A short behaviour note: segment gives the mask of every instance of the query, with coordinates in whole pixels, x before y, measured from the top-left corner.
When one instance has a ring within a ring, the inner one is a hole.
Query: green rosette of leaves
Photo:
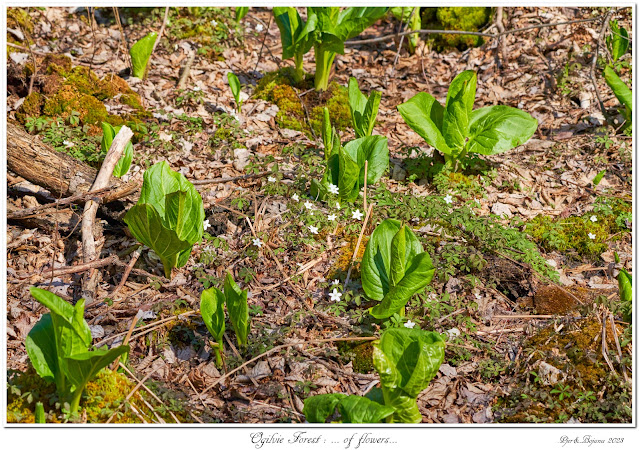
[[[380,377],[383,405],[391,407],[396,411],[385,420],[391,423],[420,423],[422,419],[416,401],[417,396],[425,389],[437,373],[444,359],[445,344],[443,339],[437,332],[428,332],[418,329],[397,328],[386,330],[378,341],[373,342],[373,364]]]
[[[432,95],[422,92],[397,107],[407,125],[416,132],[429,144],[443,154],[447,163],[455,168],[458,160],[470,153],[489,155],[502,153],[523,144],[532,137],[537,128],[537,120],[527,113],[516,108],[503,105],[489,106],[473,110],[477,83],[477,74],[473,71],[464,71],[453,80],[449,88],[445,106],[441,105]]]
[[[367,136],[371,136],[372,134],[378,112],[382,94],[378,91],[372,91],[368,98],[360,90],[357,80],[351,76],[348,86],[348,92],[349,104],[354,131],[357,138],[361,138]]]
[[[164,160],[155,164],[144,173],[144,179],[138,203],[128,211],[124,219],[134,237],[143,244],[154,250],[164,265],[164,271],[167,278],[171,278],[172,268],[184,266],[187,262],[194,244],[202,238],[203,234],[204,210],[201,196],[194,187],[182,174],[172,171]]]
[[[303,57],[313,46],[313,34],[317,21],[317,15],[310,15],[305,23],[296,8],[292,7],[274,7],[273,10],[274,19],[280,31],[283,56],[283,60],[294,58],[296,73],[296,82],[300,82],[304,78],[303,63]]]
[[[129,351],[129,346],[123,345],[110,349],[106,346],[96,350],[89,350],[91,343],[91,332],[87,323],[84,319],[84,299],[72,306],[51,292],[35,287],[30,287],[31,295],[40,303],[49,309],[49,313],[45,313],[31,330],[24,341],[28,356],[36,372],[44,379],[55,383],[58,394],[61,400],[69,402],[71,414],[76,413],[86,384],[102,370],[122,355]]]
[[[432,280],[435,269],[428,254],[410,228],[393,219],[387,219],[377,226],[369,240],[363,256],[361,272],[363,289],[369,298],[380,301],[380,304],[370,309],[370,313],[376,318],[381,319],[389,317],[403,310],[406,304],[414,294],[419,292]]]

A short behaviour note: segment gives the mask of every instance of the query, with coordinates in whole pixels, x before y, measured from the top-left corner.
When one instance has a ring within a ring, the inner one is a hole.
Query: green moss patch
[[[438,7],[436,8],[423,8],[422,13],[422,20],[423,28],[428,29],[454,30],[465,31],[478,31],[490,21],[491,12],[491,8],[485,7]],[[480,36],[443,34],[444,35],[434,35],[433,42],[436,49],[440,51],[446,48],[456,48],[462,50],[472,47],[475,47],[483,44],[483,40]]]
[[[321,135],[321,127],[323,120],[323,108],[328,107],[333,126],[340,130],[346,129],[350,124],[350,112],[348,104],[348,92],[346,88],[334,82],[330,84],[328,90],[321,94],[313,90],[313,78],[307,74],[304,79],[297,81],[298,77],[293,67],[286,67],[277,71],[268,73],[259,82],[256,91],[257,97],[276,104],[279,110],[276,116],[276,121],[279,127],[301,131],[310,136],[312,135],[306,117],[307,111],[310,121],[310,125],[317,136]],[[299,95],[304,92],[303,96]]]

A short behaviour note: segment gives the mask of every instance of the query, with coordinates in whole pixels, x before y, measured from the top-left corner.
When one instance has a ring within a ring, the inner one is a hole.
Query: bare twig
[[[262,177],[268,175],[272,173],[272,171],[264,171],[262,172],[233,177],[218,178],[214,179],[198,180],[192,180],[191,182],[194,186],[203,185],[216,184],[236,181]]]
[[[263,51],[265,44],[266,39],[269,33],[269,30],[272,23],[273,16],[271,14],[268,25],[265,27],[265,31],[261,46],[261,47],[257,60],[253,71],[256,72],[260,61],[261,60]]]
[[[72,266],[56,268],[50,271],[42,272],[40,276],[47,277],[51,276],[56,277],[72,274],[79,273],[89,270],[110,265],[115,264],[119,261],[117,255],[113,255],[106,258]]]
[[[139,247],[132,255],[130,260],[123,274],[120,282],[116,288],[112,292],[109,296],[114,297],[124,285],[126,282],[131,271],[141,254],[141,250]]]
[[[507,68],[507,58],[506,41],[504,36],[498,36],[498,51],[501,55],[501,60],[498,59],[498,65],[501,67]],[[497,7],[496,17],[495,22],[497,28],[500,34],[505,33],[505,29],[503,21],[503,7]]]
[[[155,370],[151,370],[143,379],[139,381],[131,391],[125,398],[124,401],[119,406],[111,415],[106,422],[107,424],[111,422],[118,410],[122,408],[139,389],[139,388],[143,386],[145,381],[154,373],[157,369]]]
[[[488,38],[497,38],[534,29],[557,26],[598,21],[600,19],[598,18],[582,19],[555,23],[539,24],[505,31],[502,33],[498,33],[494,34],[478,32],[453,30],[411,30],[397,34],[395,33],[377,38],[358,40],[346,41],[343,45],[350,46],[382,42],[391,40],[399,36],[408,35],[418,33],[423,35],[434,34],[446,34],[473,35]]]
[[[150,57],[153,55],[158,44],[163,35],[166,25],[168,21],[169,11],[170,7],[167,6],[165,9],[165,12],[162,24],[160,30],[156,39],[153,46]]]
[[[393,64],[391,69],[390,76],[392,78],[396,66],[399,60],[400,55],[405,35],[401,35],[397,50]],[[411,21],[414,15],[419,8],[420,7],[413,7],[409,18],[406,24],[410,24]],[[402,20],[399,27],[398,31],[401,30],[404,24],[403,19],[403,10],[402,12]],[[400,36],[397,33],[396,36]]]
[[[180,90],[184,89],[187,80],[190,74],[191,67],[194,61],[195,61],[196,53],[194,50],[189,56],[185,64],[184,68],[180,77],[177,85],[177,89]]]
[[[129,341],[135,327],[138,321],[139,321],[143,314],[143,310],[138,310],[138,311],[132,321],[129,329],[121,345],[127,345]],[[119,364],[120,359],[119,355],[114,362],[112,366],[112,370],[116,370]]]
[[[129,68],[131,75],[133,74],[133,68],[128,46],[123,28],[120,17],[119,12],[117,7],[112,7],[117,24],[119,28],[120,34],[120,40],[121,44],[124,48],[125,60]]]

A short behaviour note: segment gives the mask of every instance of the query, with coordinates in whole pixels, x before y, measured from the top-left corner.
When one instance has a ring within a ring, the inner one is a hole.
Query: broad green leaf
[[[247,341],[250,324],[249,319],[247,298],[248,290],[241,290],[234,281],[230,273],[227,273],[224,284],[224,293],[231,323],[235,331],[239,345],[243,347],[247,346]]]
[[[330,116],[328,108],[324,107],[324,114],[321,133],[324,146],[324,150],[325,160],[328,161],[331,156],[338,153],[341,144],[338,132],[331,124],[330,120]]]
[[[537,128],[537,120],[524,111],[503,105],[498,105],[478,109],[472,112],[470,124],[469,139],[466,148],[469,153],[476,153],[490,155],[501,153],[523,144],[533,135]]]
[[[25,346],[30,361],[39,376],[48,381],[55,381],[55,377],[59,377],[60,371],[57,352],[56,341],[51,314],[45,313],[31,330],[25,339]]]
[[[35,414],[35,423],[38,424],[42,424],[46,423],[46,418],[43,403],[41,402],[37,402],[36,404],[35,411],[34,416]]]
[[[337,406],[339,412],[343,423],[379,423],[392,414],[396,410],[392,407],[383,405],[373,401],[365,397],[361,397],[356,395],[351,395],[341,398]]]
[[[249,10],[249,7],[236,7],[235,10],[235,17],[237,21],[239,21],[245,17]]]
[[[224,304],[226,300],[223,292],[213,286],[212,288],[204,290],[201,295],[200,310],[203,320],[207,328],[210,333],[218,343],[222,342],[224,331],[225,333],[225,323]]]
[[[312,15],[307,22],[304,22],[296,8],[292,7],[274,7],[273,10],[275,21],[280,31],[283,53],[283,59],[293,58],[297,55],[303,55],[308,52],[313,45],[312,33],[315,28],[317,17]]]
[[[238,112],[241,112],[241,106],[242,102],[240,98],[241,90],[241,85],[239,80],[237,76],[232,72],[228,72],[227,75],[228,82],[238,108]]]
[[[401,104],[397,107],[401,115],[408,126],[417,133],[429,144],[442,153],[448,155],[452,155],[452,151],[449,147],[442,133],[444,109],[441,105],[431,94],[421,92],[417,94],[406,102]]]
[[[459,153],[463,148],[466,142],[466,137],[468,136],[470,117],[474,103],[476,91],[477,77],[475,72],[468,70],[457,75],[451,84],[448,91],[441,129],[443,135],[449,148],[453,149],[453,153]]]
[[[624,27],[620,27],[617,21],[614,20],[610,22],[610,34],[606,38],[606,43],[609,51],[614,61],[616,61],[626,53],[630,43],[628,33]]]
[[[96,350],[73,355],[65,358],[66,366],[66,374],[69,380],[75,385],[77,389],[85,386],[87,382],[97,375],[99,371],[106,367],[123,354],[128,353],[129,349],[129,345],[121,345],[109,350],[106,346]]]
[[[203,233],[204,211],[201,197],[195,188],[182,174],[172,171],[164,160],[155,164],[144,173],[144,179],[138,203],[128,211],[124,218],[132,234],[143,244],[153,249],[163,262],[165,273],[169,278],[173,267],[180,267],[187,263],[192,246],[202,238]]]
[[[346,394],[336,393],[331,394],[324,394],[312,396],[305,399],[304,404],[303,413],[309,423],[325,423],[327,419],[334,414],[336,407],[340,400],[346,397]]]
[[[351,77],[348,84],[349,104],[353,126],[357,138],[373,135],[372,134],[381,99],[381,93],[373,90],[368,98],[361,92],[356,79]]]
[[[336,33],[343,41],[356,37],[386,14],[388,7],[350,7],[344,9],[339,15]]]
[[[148,63],[154,45],[157,38],[157,33],[152,32],[138,41],[131,47],[130,51],[133,74],[133,76],[141,79],[145,77]]]
[[[367,180],[368,185],[372,185],[378,182],[384,173],[388,169],[389,161],[389,157],[388,142],[385,136],[376,135],[372,136],[367,136],[353,140],[344,145],[343,149],[356,163],[359,168],[359,175],[358,180],[360,188],[364,184],[365,170],[365,162],[368,161]]]
[[[428,253],[424,252],[415,256],[406,270],[406,274],[397,285],[393,286],[384,297],[381,303],[370,309],[370,314],[377,319],[387,318],[400,311],[406,304],[414,294],[420,292],[432,280],[435,270],[429,257]]]
[[[632,91],[628,87],[619,77],[609,65],[604,68],[604,75],[606,82],[622,105],[624,105],[630,111],[632,111]]]
[[[131,165],[133,154],[133,146],[131,142],[128,142],[121,157],[116,164],[113,171],[113,176],[120,178],[127,173]],[[108,123],[102,122],[103,137],[101,143],[102,149],[105,153],[108,152],[113,140],[121,128],[120,126],[114,128]]]
[[[391,251],[392,241],[394,237],[401,228],[401,222],[394,219],[386,219],[375,228],[368,241],[363,257],[361,265],[362,281],[363,289],[368,297],[375,300],[381,301],[391,288],[390,276],[391,264]],[[406,258],[405,267],[410,266],[415,256],[423,252],[423,248],[410,228],[406,228],[405,236],[406,238]]]
[[[391,418],[391,422],[411,422],[416,423],[421,421],[415,401],[420,392],[426,389],[430,381],[436,374],[444,358],[444,340],[438,333],[406,328],[393,328],[385,331],[379,341],[373,342],[373,363],[380,377],[385,405],[394,407],[396,411]]]
[[[356,200],[359,196],[360,184],[359,186],[360,172],[360,167],[354,159],[347,153],[346,148],[340,148],[338,153],[339,169],[339,177],[338,181],[339,197],[351,201]]]
[[[398,231],[392,239],[391,244],[391,255],[389,277],[390,286],[393,287],[399,284],[405,274],[407,261],[406,254],[407,247],[406,244],[406,227],[404,224]]]
[[[593,186],[597,186],[600,183],[604,176],[606,172],[606,169],[603,169],[603,170],[597,173],[592,182],[593,184]]]
[[[129,210],[125,216],[124,220],[132,234],[138,241],[154,250],[162,262],[166,277],[170,279],[172,269],[178,266],[178,257],[183,251],[192,249],[192,244],[180,238],[175,231],[168,228],[153,205],[144,203],[136,205]]]

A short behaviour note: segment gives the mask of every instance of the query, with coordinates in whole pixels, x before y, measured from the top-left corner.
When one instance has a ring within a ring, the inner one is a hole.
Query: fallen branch
[[[192,180],[191,183],[195,186],[201,185],[216,184],[236,181],[262,177],[268,175],[272,173],[272,171],[265,171],[257,173],[242,175],[243,176],[229,177],[212,179],[200,180]]]
[[[123,126],[114,139],[109,149],[90,191],[103,189],[108,186],[115,166],[121,157],[127,144],[133,136],[133,132],[127,126]],[[94,231],[94,227],[95,219],[98,207],[98,203],[92,200],[88,200],[85,205],[81,229],[82,233],[82,240],[83,258],[85,263],[95,260],[97,256]],[[83,283],[83,295],[89,304],[94,300],[94,292],[97,285],[97,271],[91,269],[90,273]]]

